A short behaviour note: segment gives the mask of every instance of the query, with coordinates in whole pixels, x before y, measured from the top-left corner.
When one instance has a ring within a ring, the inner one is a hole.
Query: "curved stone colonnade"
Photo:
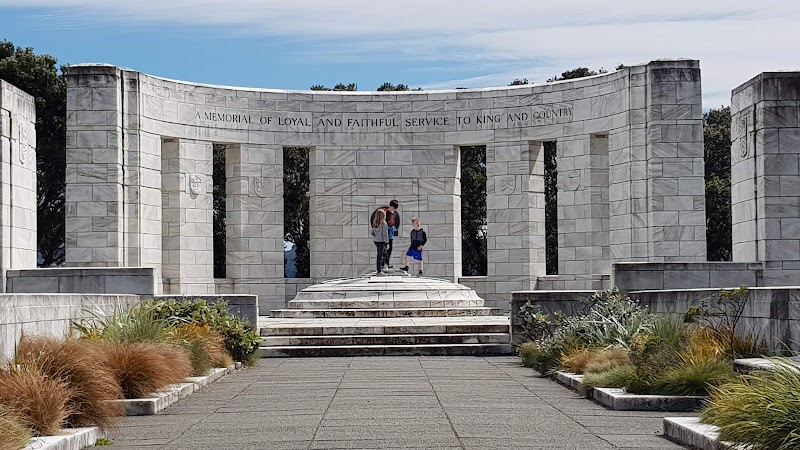
[[[705,261],[705,228],[701,91],[699,62],[690,60],[661,60],[595,77],[541,85],[443,91],[387,92],[304,92],[221,87],[168,80],[107,65],[80,65],[68,67],[67,232],[66,260],[69,266],[153,266],[162,277],[164,293],[212,293],[218,290],[259,294],[263,308],[284,307],[282,148],[297,145],[310,148],[312,281],[360,275],[372,267],[374,247],[368,235],[369,212],[396,197],[404,224],[394,255],[405,253],[411,216],[420,216],[428,235],[426,274],[456,280],[461,276],[460,146],[485,145],[487,150],[488,288],[482,293],[489,305],[507,308],[511,291],[535,288],[537,278],[545,273],[543,142],[557,140],[558,182],[559,273],[576,281],[570,288],[587,287],[594,276],[609,274],[612,261]],[[227,143],[227,285],[213,281],[212,197],[212,143]]]

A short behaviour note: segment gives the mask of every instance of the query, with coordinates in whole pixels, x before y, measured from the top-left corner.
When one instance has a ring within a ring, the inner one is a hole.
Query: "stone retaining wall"
[[[6,272],[7,293],[49,293],[102,294],[123,294],[152,295],[156,293],[154,269],[149,268],[107,267],[109,268],[52,268],[17,270],[10,270]]]
[[[0,357],[10,358],[14,356],[17,344],[22,334],[61,337],[69,330],[74,320],[81,318],[90,317],[92,313],[108,314],[125,309],[140,302],[140,297],[135,295],[90,295],[68,294],[5,294],[0,296]]]
[[[761,286],[763,264],[755,262],[688,262],[682,263],[624,262],[613,264],[612,276],[610,285],[617,287],[622,293],[644,290],[663,290],[709,288],[721,288],[738,287],[743,285],[752,286]]]

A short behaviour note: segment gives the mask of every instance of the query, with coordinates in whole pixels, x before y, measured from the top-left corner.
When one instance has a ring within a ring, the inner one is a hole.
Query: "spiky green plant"
[[[124,312],[117,311],[110,315],[106,316],[94,314],[88,319],[83,319],[73,324],[73,328],[84,338],[107,340],[120,343],[164,343],[175,342],[172,330],[167,321],[161,318],[152,310],[143,306],[135,306]]]
[[[710,359],[705,361],[701,361],[690,364],[682,364],[661,373],[654,379],[649,393],[656,395],[695,396],[704,396],[709,394],[709,390],[718,385],[735,380],[736,376],[732,369],[730,360]]]
[[[625,365],[620,365],[603,372],[597,373],[587,373],[583,380],[583,385],[590,387],[622,388],[628,385],[632,379],[636,377],[634,365],[627,364]]]
[[[712,390],[712,400],[701,412],[702,422],[720,427],[720,439],[747,445],[753,450],[792,450],[800,448],[800,366],[784,359],[771,359],[776,368],[769,371],[757,371],[742,377],[741,381],[724,384]]]

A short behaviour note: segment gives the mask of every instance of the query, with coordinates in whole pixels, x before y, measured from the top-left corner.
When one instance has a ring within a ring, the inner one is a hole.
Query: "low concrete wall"
[[[743,313],[743,317],[737,329],[739,333],[754,333],[763,335],[772,351],[781,351],[787,349],[800,352],[800,287],[755,287],[749,289],[750,296]],[[550,314],[560,311],[566,315],[573,315],[580,311],[580,299],[589,297],[594,291],[579,290],[575,291],[522,291],[512,293],[512,338],[518,343],[523,323],[516,316],[522,305],[529,301],[540,306],[543,312]],[[717,288],[633,291],[628,293],[631,298],[650,308],[655,313],[682,317],[689,307],[700,305],[703,300],[711,298],[721,290]]]
[[[528,301],[540,307],[543,313],[552,315],[559,311],[568,316],[575,315],[580,309],[581,305],[580,301],[588,298],[596,292],[595,290],[553,291],[533,290],[535,291],[520,291],[512,293],[511,310],[512,336],[512,342],[518,343],[521,342],[524,325],[523,321],[517,317],[520,310]]]
[[[613,263],[611,282],[611,286],[615,286],[623,293],[644,290],[663,290],[709,288],[727,288],[738,287],[742,285],[753,286],[762,286],[763,263],[717,262],[657,263],[626,263]]]
[[[510,310],[510,304],[509,293],[496,293],[496,282],[490,281],[488,277],[484,276],[471,276],[467,277],[462,277],[458,278],[457,282],[474,290],[484,301],[484,305],[494,309],[501,314],[507,314]]]
[[[215,304],[219,302],[226,302],[229,314],[242,319],[257,327],[259,312],[259,303],[257,295],[241,294],[221,294],[217,295],[164,295],[146,296],[155,300],[162,300],[175,299],[179,301],[184,300],[204,300],[210,304]]]
[[[0,294],[0,357],[13,358],[21,334],[60,337],[65,335],[74,321],[81,318],[90,317],[92,313],[110,314],[118,310],[124,310],[140,302],[140,297],[135,295],[89,295],[67,294]]]
[[[536,286],[536,290],[543,290],[547,291],[560,290],[601,290],[611,288],[610,279],[610,275],[546,275],[537,277]]]
[[[793,351],[800,351],[800,287],[757,287],[749,289],[749,299],[744,309],[743,317],[736,331],[761,334],[766,340],[771,350],[778,351],[789,349]],[[686,289],[684,290],[660,290],[629,292],[630,297],[651,308],[654,312],[682,317],[685,311],[691,306],[700,304],[703,299],[712,298],[720,289]]]
[[[7,270],[6,275],[6,289],[8,293],[65,293],[88,294],[127,294],[152,295],[157,292],[154,268],[140,268],[120,267],[118,268],[51,268],[16,270]]]

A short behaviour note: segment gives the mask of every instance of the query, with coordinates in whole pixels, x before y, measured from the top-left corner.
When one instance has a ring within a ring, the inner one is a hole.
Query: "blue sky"
[[[61,63],[106,62],[169,78],[226,85],[294,89],[306,89],[313,84],[357,83],[360,90],[374,89],[386,80],[430,89],[503,85],[518,77],[538,82],[577,66],[612,69],[617,63],[634,64],[660,58],[685,57],[700,59],[703,72],[704,106],[715,107],[729,102],[730,90],[762,71],[799,68],[796,47],[800,33],[800,2],[765,0],[758,2],[735,0],[673,0],[666,2],[623,0],[575,0],[568,2],[505,0],[407,0],[403,2],[378,2],[374,0],[241,0],[230,2],[209,0],[0,0],[0,38],[56,56]]]

